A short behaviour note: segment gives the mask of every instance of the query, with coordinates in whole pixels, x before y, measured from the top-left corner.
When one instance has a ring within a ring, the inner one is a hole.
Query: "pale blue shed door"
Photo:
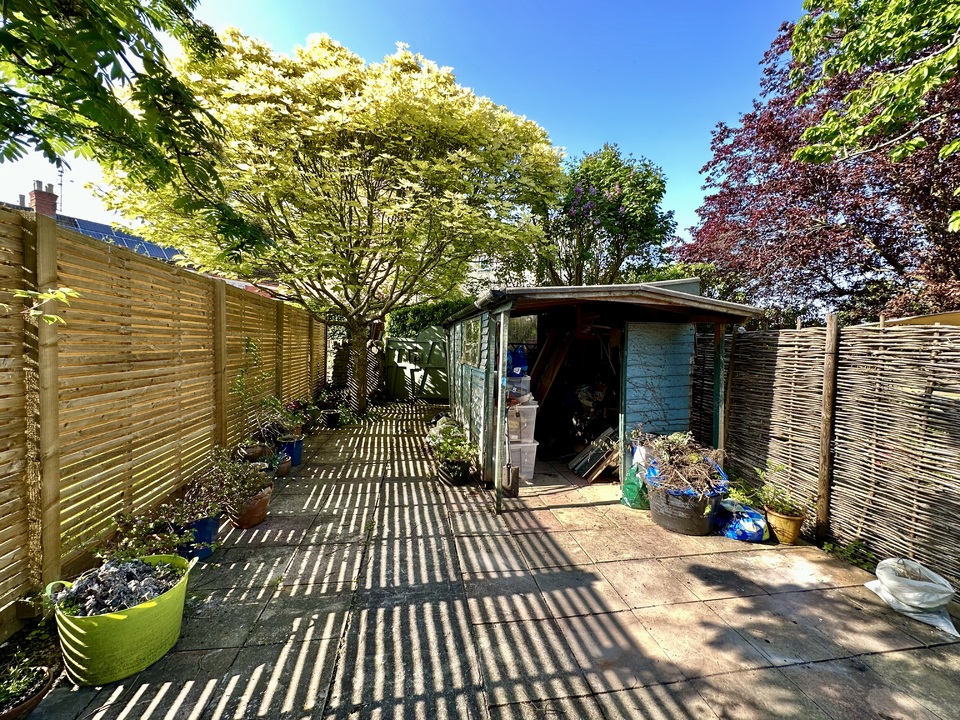
[[[628,323],[626,334],[626,354],[624,372],[625,410],[625,430],[628,434],[641,423],[644,432],[663,434],[687,431],[690,425],[691,405],[691,374],[695,340],[695,327],[691,324],[653,323]]]

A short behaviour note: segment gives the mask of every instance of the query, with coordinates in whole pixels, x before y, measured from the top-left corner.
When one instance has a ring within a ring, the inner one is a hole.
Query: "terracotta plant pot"
[[[272,483],[250,499],[245,506],[237,511],[230,510],[228,514],[231,520],[236,527],[242,529],[246,529],[251,528],[263,522],[267,515],[272,494],[273,488]]]
[[[278,466],[276,470],[276,477],[282,477],[288,474],[291,468],[292,464],[292,459],[290,456],[286,456],[286,459],[281,462]]]
[[[243,459],[249,461],[254,461],[258,460],[268,452],[269,448],[261,444],[253,444],[251,445],[242,445],[238,447],[238,455]]]
[[[767,521],[769,527],[779,542],[785,544],[794,544],[798,538],[801,530],[802,525],[805,519],[805,515],[794,516],[786,515],[777,512],[765,506]]]
[[[33,710],[37,707],[43,698],[51,690],[54,680],[53,672],[48,668],[42,668],[46,674],[46,679],[42,686],[32,695],[26,698],[21,702],[5,711],[0,713],[0,720],[16,720],[20,718],[25,718]]]

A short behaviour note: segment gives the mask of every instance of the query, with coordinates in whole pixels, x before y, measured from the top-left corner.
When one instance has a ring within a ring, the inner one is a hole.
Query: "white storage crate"
[[[506,381],[508,394],[515,399],[522,396],[530,394],[531,380],[530,376],[525,375],[523,376],[507,376]]]
[[[510,442],[510,464],[514,467],[518,467],[521,480],[532,480],[534,475],[534,467],[536,458],[538,443],[536,440],[531,442]]]
[[[510,440],[526,443],[533,441],[538,406],[536,402],[510,407],[507,412],[507,427]]]

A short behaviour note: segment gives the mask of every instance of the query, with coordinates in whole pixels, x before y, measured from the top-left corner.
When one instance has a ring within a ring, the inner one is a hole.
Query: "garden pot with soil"
[[[286,476],[289,472],[292,466],[292,458],[288,455],[282,455],[275,469],[275,477],[281,477]]]
[[[288,435],[284,435],[278,438],[279,451],[291,457],[292,466],[298,466],[302,463],[303,440],[303,436]]]
[[[247,500],[245,504],[228,508],[228,515],[235,526],[240,529],[249,529],[263,522],[268,513],[274,485],[271,483]]]
[[[462,486],[468,484],[470,480],[470,472],[471,466],[469,462],[457,461],[444,461],[439,463],[438,470],[438,478],[441,483],[453,486]]]
[[[35,677],[17,698],[11,698],[5,702],[0,702],[0,720],[18,720],[30,714],[39,704],[52,687],[54,680],[53,672],[48,668],[30,668],[36,671]]]
[[[163,657],[176,643],[179,638],[189,571],[197,560],[188,561],[177,555],[155,555],[139,558],[142,562],[155,568],[155,572],[144,574],[138,561],[124,563],[114,560],[73,582],[57,581],[47,586],[46,593],[55,604],[55,614],[65,666],[69,678],[78,685],[104,685],[136,674]],[[65,592],[54,592],[55,586],[64,586]],[[134,605],[130,598],[143,598]],[[104,611],[104,606],[117,608]]]
[[[193,541],[188,547],[178,548],[178,554],[189,560],[195,558],[199,560],[204,560],[211,556],[214,550],[218,537],[221,515],[201,519],[188,524],[185,529],[193,531]]]
[[[767,522],[770,529],[780,543],[787,544],[794,544],[799,537],[803,523],[805,519],[805,514],[795,515],[787,515],[776,511],[770,508],[765,506]]]
[[[771,466],[765,471],[756,470],[765,483],[756,492],[756,501],[765,508],[767,523],[771,531],[780,543],[787,544],[794,544],[799,537],[806,514],[804,508],[804,503],[794,498],[789,490],[773,481],[776,475],[783,467]]]

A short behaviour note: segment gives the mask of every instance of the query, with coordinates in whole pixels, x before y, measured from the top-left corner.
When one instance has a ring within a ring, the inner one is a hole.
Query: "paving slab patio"
[[[499,720],[544,718],[678,720],[698,718],[958,718],[960,705],[960,645],[951,636],[898,615],[862,585],[871,576],[810,546],[749,545],[719,537],[687,537],[662,531],[645,512],[623,507],[616,484],[586,484],[560,463],[538,462],[534,479],[495,516],[492,493],[481,488],[440,486],[423,440],[436,406],[395,406],[374,424],[322,432],[306,442],[304,464],[278,482],[267,522],[246,532],[225,528],[223,547],[193,571],[181,639],[170,655],[138,675],[99,689],[59,684],[31,717],[61,720],[84,718],[371,718]]]

